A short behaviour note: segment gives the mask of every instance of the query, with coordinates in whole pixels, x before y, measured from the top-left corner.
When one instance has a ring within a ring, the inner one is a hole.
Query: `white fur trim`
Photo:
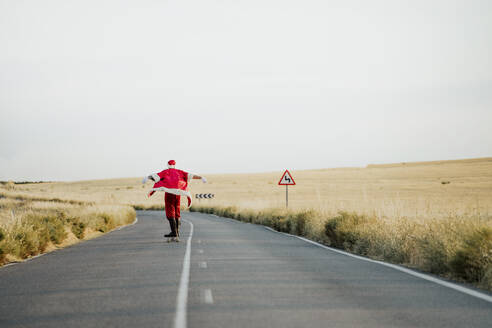
[[[192,198],[191,194],[189,191],[178,189],[168,188],[164,187],[160,187],[158,188],[154,188],[151,190],[156,191],[162,191],[170,193],[181,196],[185,196],[189,198],[190,200],[190,205],[191,207]]]
[[[194,175],[190,173],[188,173],[188,182],[189,182],[193,179]]]
[[[168,168],[175,168],[175,165],[169,165],[168,163]]]
[[[151,176],[154,180],[156,182],[160,181],[160,178],[158,174],[152,174]]]

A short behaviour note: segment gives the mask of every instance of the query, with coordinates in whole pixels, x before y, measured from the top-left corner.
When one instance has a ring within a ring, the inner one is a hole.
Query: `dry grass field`
[[[492,158],[466,160],[392,164],[388,165],[370,165],[364,168],[341,168],[299,171],[291,171],[297,185],[289,188],[289,208],[294,209],[314,209],[332,216],[342,210],[391,218],[407,217],[412,218],[433,218],[455,216],[474,216],[489,217],[492,213]],[[16,185],[0,187],[0,191],[23,195],[114,204],[126,204],[144,207],[163,206],[163,194],[157,194],[150,198],[146,198],[146,192],[151,188],[151,184],[141,185],[141,177],[120,179]],[[192,180],[191,189],[192,193],[214,193],[216,198],[210,200],[194,200],[195,205],[232,206],[248,209],[283,208],[285,204],[285,187],[277,185],[282,171],[268,173],[207,175],[209,183],[203,184],[197,180]]]
[[[195,180],[190,184],[192,193],[214,193],[215,199],[195,200],[192,210],[212,213],[244,221],[268,225],[278,230],[304,236],[355,253],[404,265],[470,283],[492,291],[492,158],[463,160],[392,164],[384,165],[369,165],[364,168],[341,168],[299,171],[291,171],[297,185],[289,188],[289,209],[285,210],[285,187],[277,185],[283,171],[267,173],[207,175],[209,183],[205,184]],[[120,179],[32,184],[0,184],[0,193],[9,198],[51,199],[58,203],[66,201],[90,202],[97,205],[114,206],[130,205],[136,208],[158,208],[163,206],[163,194],[159,193],[148,199],[146,195],[152,184],[141,185],[141,177]],[[5,223],[7,210],[0,213],[0,226]]]
[[[293,209],[314,209],[330,215],[335,214],[341,210],[392,218],[406,217],[413,218],[428,218],[477,215],[487,217],[492,215],[492,158],[467,160],[385,165],[371,165],[365,168],[346,168],[300,171],[291,171],[297,185],[289,188],[289,207]],[[216,200],[201,200],[202,204],[232,205],[248,209],[275,208],[285,207],[285,187],[277,185],[282,172],[272,173],[210,176],[210,185],[197,184],[193,192],[211,192],[216,194]]]

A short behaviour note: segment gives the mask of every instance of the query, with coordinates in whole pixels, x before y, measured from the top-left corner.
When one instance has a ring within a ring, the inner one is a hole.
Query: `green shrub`
[[[484,227],[468,235],[462,246],[458,250],[450,263],[453,273],[459,277],[468,281],[475,282],[480,282],[483,284],[488,284],[492,283],[492,228]]]
[[[36,235],[33,231],[20,231],[15,234],[14,239],[17,243],[16,248],[15,246],[16,255],[22,258],[26,258],[30,256],[37,255],[39,251]]]
[[[224,217],[228,217],[226,208],[221,207],[219,208],[207,208],[209,214],[215,214]]]
[[[97,220],[96,230],[105,233],[111,230],[115,227],[114,219],[109,215],[105,213],[101,213],[103,214],[99,214],[99,216]]]
[[[246,211],[237,211],[237,213],[235,213],[235,217],[234,218],[240,221],[252,223],[255,221],[256,217],[256,215],[254,211],[248,210],[244,210]]]
[[[401,242],[395,241],[397,242],[391,242],[389,241],[385,243],[385,247],[382,249],[384,250],[382,254],[377,254],[378,257],[385,260],[395,263],[409,263],[410,259],[410,254],[409,249],[405,248],[404,241],[405,240],[401,240]],[[367,255],[371,254],[370,250]]]
[[[66,220],[64,214],[59,216],[47,216],[42,219],[42,221],[46,227],[49,234],[49,238],[53,243],[58,244],[62,243],[67,236],[65,229],[65,224]]]
[[[237,211],[235,207],[227,207],[225,208],[224,208],[221,214],[222,216],[230,218],[234,218],[236,211]]]
[[[365,256],[370,256],[378,258],[382,258],[385,257],[381,255],[385,250],[384,248],[378,250],[375,246],[375,241],[370,239],[369,236],[362,234],[361,233],[359,237],[351,247],[351,251],[357,254]]]
[[[443,274],[449,270],[448,262],[449,264],[449,256],[445,244],[443,240],[437,238],[433,238],[432,233],[424,236],[417,239],[417,241],[419,248],[419,253],[421,253],[422,261],[421,267],[426,271],[437,274]]]
[[[325,224],[325,235],[327,236],[329,245],[332,246],[340,248],[343,246],[343,241],[339,234],[338,230],[340,225],[341,219],[340,217],[336,217],[329,219]]]
[[[297,235],[302,236],[307,236],[309,231],[313,224],[313,221],[315,217],[315,211],[303,211],[289,216],[290,222],[291,222],[289,228],[290,232]]]
[[[86,226],[86,224],[79,219],[81,218],[75,217],[72,218],[68,220],[71,224],[71,230],[74,235],[79,239],[83,239],[84,237],[85,230]]]
[[[46,248],[51,240],[50,235],[49,227],[41,220],[35,220],[33,224],[32,225],[32,231],[36,238],[37,243],[37,247],[39,251],[39,252],[43,252]]]
[[[361,239],[357,227],[367,222],[367,217],[362,215],[358,215],[354,213],[340,212],[338,216],[330,219],[325,223],[325,234],[328,238],[332,246],[348,250],[352,250],[353,246]]]
[[[278,231],[290,233],[292,228],[292,221],[290,220],[285,216],[273,214],[269,215],[268,214],[263,217],[262,224],[265,224],[273,228]]]

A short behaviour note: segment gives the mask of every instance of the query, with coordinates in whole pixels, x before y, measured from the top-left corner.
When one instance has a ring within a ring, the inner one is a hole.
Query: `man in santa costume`
[[[188,190],[188,183],[193,179],[201,179],[205,184],[207,181],[204,177],[186,172],[175,168],[176,163],[173,159],[168,162],[168,169],[144,177],[142,183],[145,183],[149,179],[155,182],[154,186],[147,196],[151,197],[156,191],[165,191],[165,208],[166,216],[170,224],[171,232],[164,237],[172,238],[177,241],[179,236],[180,216],[180,196],[187,196],[188,206],[190,208],[192,199],[190,192]]]

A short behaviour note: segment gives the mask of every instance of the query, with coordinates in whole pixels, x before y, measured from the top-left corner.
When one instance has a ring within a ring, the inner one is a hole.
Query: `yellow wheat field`
[[[411,218],[433,218],[455,216],[469,216],[490,217],[492,213],[492,158],[462,160],[390,164],[386,165],[369,165],[363,168],[340,168],[298,171],[290,170],[296,182],[296,186],[289,187],[289,209],[314,209],[327,214],[333,214],[341,210],[363,213],[390,218],[406,217]],[[55,197],[60,199],[90,201],[109,204],[127,204],[148,207],[163,204],[163,194],[159,193],[150,198],[146,198],[146,192],[152,187],[151,183],[141,185],[141,177],[119,179],[1,186],[0,191],[16,194],[43,197]],[[210,200],[194,200],[195,204],[227,206],[256,209],[285,207],[285,187],[276,185],[283,172],[277,172],[250,174],[222,174],[206,175],[209,183],[203,184],[198,180],[193,181],[190,188],[192,193],[214,193],[216,198]]]

